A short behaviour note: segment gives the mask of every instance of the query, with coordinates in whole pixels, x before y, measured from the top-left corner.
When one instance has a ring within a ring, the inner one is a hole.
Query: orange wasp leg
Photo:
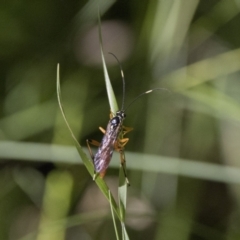
[[[123,126],[122,129],[123,127],[122,135],[124,135],[129,132],[133,130],[133,128],[129,127],[127,127]]]
[[[123,171],[127,185],[130,186],[130,183],[127,176],[127,171],[126,164],[125,155],[124,151],[120,150],[122,151],[119,151],[120,155],[120,160]]]
[[[126,181],[127,185],[130,186],[130,183],[127,176],[126,162],[125,157],[124,151],[124,147],[127,143],[129,140],[129,138],[121,138],[119,139],[115,142],[115,143],[114,147],[117,152],[119,152],[120,156],[120,160],[123,171]],[[132,128],[130,128],[122,127],[129,130],[125,132],[123,130],[122,135],[122,136],[128,132],[132,130]]]
[[[120,157],[121,165],[123,169],[124,174],[126,181],[127,185],[130,186],[130,183],[127,176],[127,171],[126,164],[125,155],[124,151],[120,151],[119,154],[120,152]]]
[[[105,129],[104,129],[101,127],[99,127],[99,129],[104,135],[106,133]]]

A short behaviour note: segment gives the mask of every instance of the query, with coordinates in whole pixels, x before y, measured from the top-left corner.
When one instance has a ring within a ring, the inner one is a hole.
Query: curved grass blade
[[[115,95],[109,77],[108,73],[104,56],[103,49],[103,45],[101,29],[101,23],[100,14],[98,10],[98,19],[99,23],[98,25],[99,35],[100,47],[101,55],[103,66],[104,76],[107,92],[109,102],[111,111],[115,114],[119,109],[117,103]]]
[[[71,135],[73,139],[78,152],[85,166],[92,177],[94,176],[94,167],[92,163],[91,159],[89,159],[74,135],[67,120],[62,103],[61,97],[60,80],[60,76],[59,71],[60,67],[58,63],[57,68],[57,93],[58,103],[64,120]],[[108,200],[110,202],[111,202],[113,208],[116,214],[120,220],[121,222],[121,216],[118,209],[117,205],[112,195],[110,195],[112,197],[109,197],[109,190],[110,191],[104,180],[100,178],[97,178],[95,181],[101,191]]]

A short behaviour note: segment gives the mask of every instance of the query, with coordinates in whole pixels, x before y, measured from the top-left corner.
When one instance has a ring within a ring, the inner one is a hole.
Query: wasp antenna
[[[125,111],[138,99],[144,95],[151,93],[156,90],[160,90],[169,92],[170,93],[172,92],[165,88],[153,88],[155,89],[151,89],[140,94],[134,99],[133,100],[125,109]]]
[[[117,61],[119,65],[120,70],[122,78],[123,86],[123,90],[122,101],[122,105],[121,110],[125,109],[124,108],[125,94],[125,79],[124,74],[121,63],[120,62],[116,56],[117,55],[112,54],[114,53],[109,52],[109,54],[113,55],[114,57]]]

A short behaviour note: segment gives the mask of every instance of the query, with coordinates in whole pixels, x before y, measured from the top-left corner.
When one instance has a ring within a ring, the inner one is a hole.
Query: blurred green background
[[[126,156],[130,183],[126,225],[130,239],[147,239],[178,240],[223,239],[240,240],[240,81],[240,0],[210,0],[206,1],[188,0],[172,0],[126,1],[103,0],[99,2],[102,22],[103,46],[110,77],[120,107],[122,100],[122,83],[119,68],[115,60],[108,52],[114,53],[122,64],[126,79],[126,106],[140,93],[155,87],[168,88],[172,92],[155,92],[136,101],[126,112],[127,116],[124,125],[135,128],[128,136],[130,140],[126,147]],[[98,129],[99,125],[105,128],[109,118],[109,109],[101,62],[97,23],[98,1],[46,1],[15,1],[1,1],[0,8],[0,164],[0,239],[72,240],[77,239],[115,239],[109,206],[83,165],[63,120],[57,104],[56,87],[56,66],[60,62],[62,96],[66,115],[71,126],[81,145],[86,147],[86,138],[101,140],[102,134]],[[119,154],[115,153],[105,179],[115,193],[118,185]]]

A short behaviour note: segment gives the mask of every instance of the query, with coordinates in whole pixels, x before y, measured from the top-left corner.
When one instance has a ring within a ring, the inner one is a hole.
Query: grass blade
[[[119,240],[119,236],[117,228],[114,214],[112,202],[111,192],[109,191],[110,206],[112,216],[114,227],[115,232],[116,236],[116,239]]]
[[[111,111],[114,113],[115,113],[119,110],[116,99],[109,77],[108,73],[104,56],[103,50],[103,46],[101,30],[101,23],[100,14],[98,11],[98,19],[99,23],[98,25],[100,45],[101,56],[103,65],[104,76],[107,92],[109,102]]]
[[[123,222],[122,225],[122,230],[123,240],[130,240],[126,230],[125,224]]]
[[[127,185],[125,176],[123,166],[120,167],[119,176],[119,184],[118,191],[119,205],[119,209],[121,217],[121,221],[124,222],[125,220],[126,205],[127,201],[127,191],[128,185]]]

